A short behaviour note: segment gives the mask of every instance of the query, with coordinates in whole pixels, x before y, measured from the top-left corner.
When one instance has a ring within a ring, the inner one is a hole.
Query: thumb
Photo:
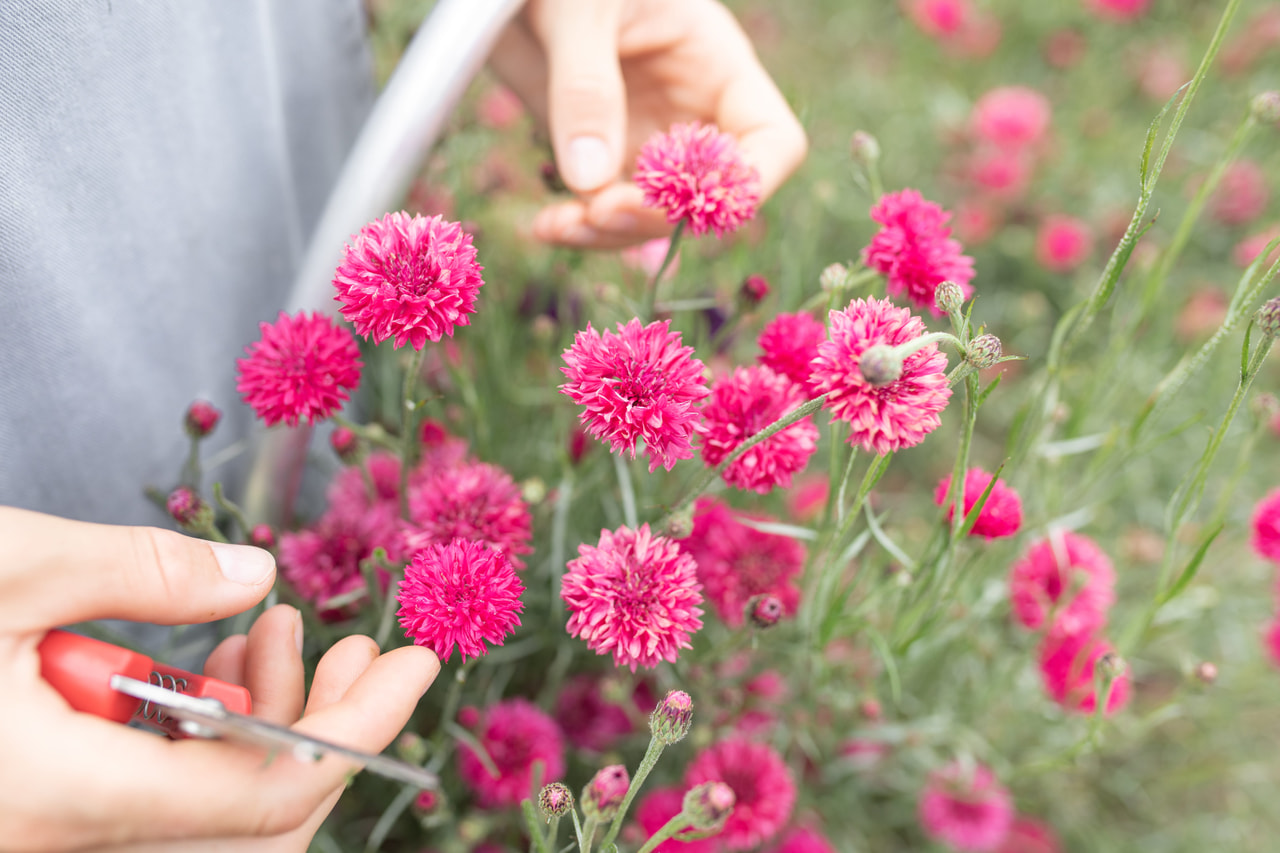
[[[275,577],[275,559],[266,551],[248,546],[214,543],[155,528],[90,524],[12,508],[0,508],[0,626],[7,632],[43,631],[48,628],[98,618],[113,618],[169,624],[205,622],[242,612],[264,597]]]
[[[576,193],[590,193],[614,181],[620,170],[625,138],[626,97],[618,59],[617,47],[620,7],[618,0],[564,3],[555,1],[538,4],[533,22],[546,52],[549,72],[548,121],[558,168],[568,187]]]

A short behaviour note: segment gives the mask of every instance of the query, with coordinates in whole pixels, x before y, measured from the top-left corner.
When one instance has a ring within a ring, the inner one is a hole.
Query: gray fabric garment
[[[322,203],[372,101],[373,87],[360,0],[0,0],[0,436],[0,502],[75,518],[114,523],[164,523],[164,516],[141,496],[142,485],[171,486],[187,451],[180,420],[191,399],[207,398],[225,412],[210,451],[244,437],[253,417],[235,393],[235,361],[258,335],[258,322],[275,319]]]

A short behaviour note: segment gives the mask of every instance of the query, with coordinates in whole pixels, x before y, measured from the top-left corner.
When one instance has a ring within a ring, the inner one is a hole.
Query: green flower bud
[[[1263,333],[1272,337],[1280,335],[1280,297],[1276,297],[1265,303],[1257,312],[1255,316],[1255,321]]]
[[[544,786],[539,793],[538,805],[541,812],[548,820],[553,817],[558,818],[567,815],[573,808],[574,800],[570,789],[562,783],[556,782]]]
[[[1000,358],[1002,354],[1002,343],[995,335],[985,334],[977,337],[970,341],[966,355],[966,359],[971,366],[979,370],[985,369],[995,364]]]
[[[937,285],[934,294],[934,302],[938,309],[948,314],[959,311],[964,304],[964,292],[958,284],[949,280],[945,280]]]
[[[1271,123],[1280,122],[1280,91],[1265,91],[1255,96],[1251,102],[1251,109],[1254,119],[1261,123]]]
[[[858,366],[861,374],[868,383],[876,387],[882,387],[890,384],[901,377],[903,370],[903,360],[896,355],[891,347],[881,344],[876,344],[864,351],[859,358]]]
[[[849,277],[849,269],[842,263],[833,263],[825,268],[820,275],[819,281],[822,291],[829,293],[844,287]]]
[[[650,717],[650,728],[654,738],[664,745],[671,745],[683,739],[688,733],[692,724],[692,700],[688,693],[678,690],[672,690],[655,708]]]
[[[600,822],[612,821],[616,815],[630,786],[629,773],[623,764],[602,767],[582,791],[580,800],[583,812],[588,820],[594,819]]]
[[[683,796],[682,813],[689,818],[693,829],[701,831],[708,831],[720,828],[732,812],[736,801],[733,789],[723,782],[706,782],[692,788]]]

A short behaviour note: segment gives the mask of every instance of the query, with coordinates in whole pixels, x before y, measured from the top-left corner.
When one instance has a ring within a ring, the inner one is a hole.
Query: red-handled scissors
[[[39,645],[42,677],[66,699],[73,709],[122,723],[134,721],[177,737],[227,738],[275,750],[285,749],[301,761],[315,761],[330,753],[360,764],[372,772],[425,789],[439,788],[439,778],[424,769],[405,762],[343,747],[252,716],[251,698],[247,688],[159,664],[148,657],[105,642],[59,630],[50,631]]]

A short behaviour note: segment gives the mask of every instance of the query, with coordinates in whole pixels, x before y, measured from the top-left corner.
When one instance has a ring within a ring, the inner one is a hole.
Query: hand
[[[808,146],[802,127],[758,59],[747,37],[728,10],[712,0],[531,0],[500,40],[489,63],[549,129],[559,171],[577,199],[548,206],[534,219],[533,234],[542,241],[585,248],[617,248],[668,234],[673,230],[663,211],[644,206],[641,189],[618,178],[630,174],[640,147],[656,131],[666,131],[673,122],[710,121],[738,139],[742,156],[759,170],[763,202],[803,161]]]
[[[267,552],[246,546],[220,545],[159,529],[88,524],[0,507],[0,679],[5,699],[0,705],[0,844],[7,850],[66,850],[127,844],[127,849],[191,849],[303,851],[341,792],[352,766],[332,756],[310,765],[283,758],[268,762],[261,751],[222,741],[173,741],[72,710],[40,676],[36,646],[49,628],[97,618],[117,618],[172,624],[208,621],[239,613],[262,599],[274,582],[275,563]],[[378,753],[397,735],[440,668],[435,655],[419,647],[404,647],[382,655],[368,637],[348,637],[334,646],[319,662],[304,712],[300,613],[283,604],[263,613],[247,636],[227,638],[209,657],[205,674],[248,686],[259,716],[356,749]]]

